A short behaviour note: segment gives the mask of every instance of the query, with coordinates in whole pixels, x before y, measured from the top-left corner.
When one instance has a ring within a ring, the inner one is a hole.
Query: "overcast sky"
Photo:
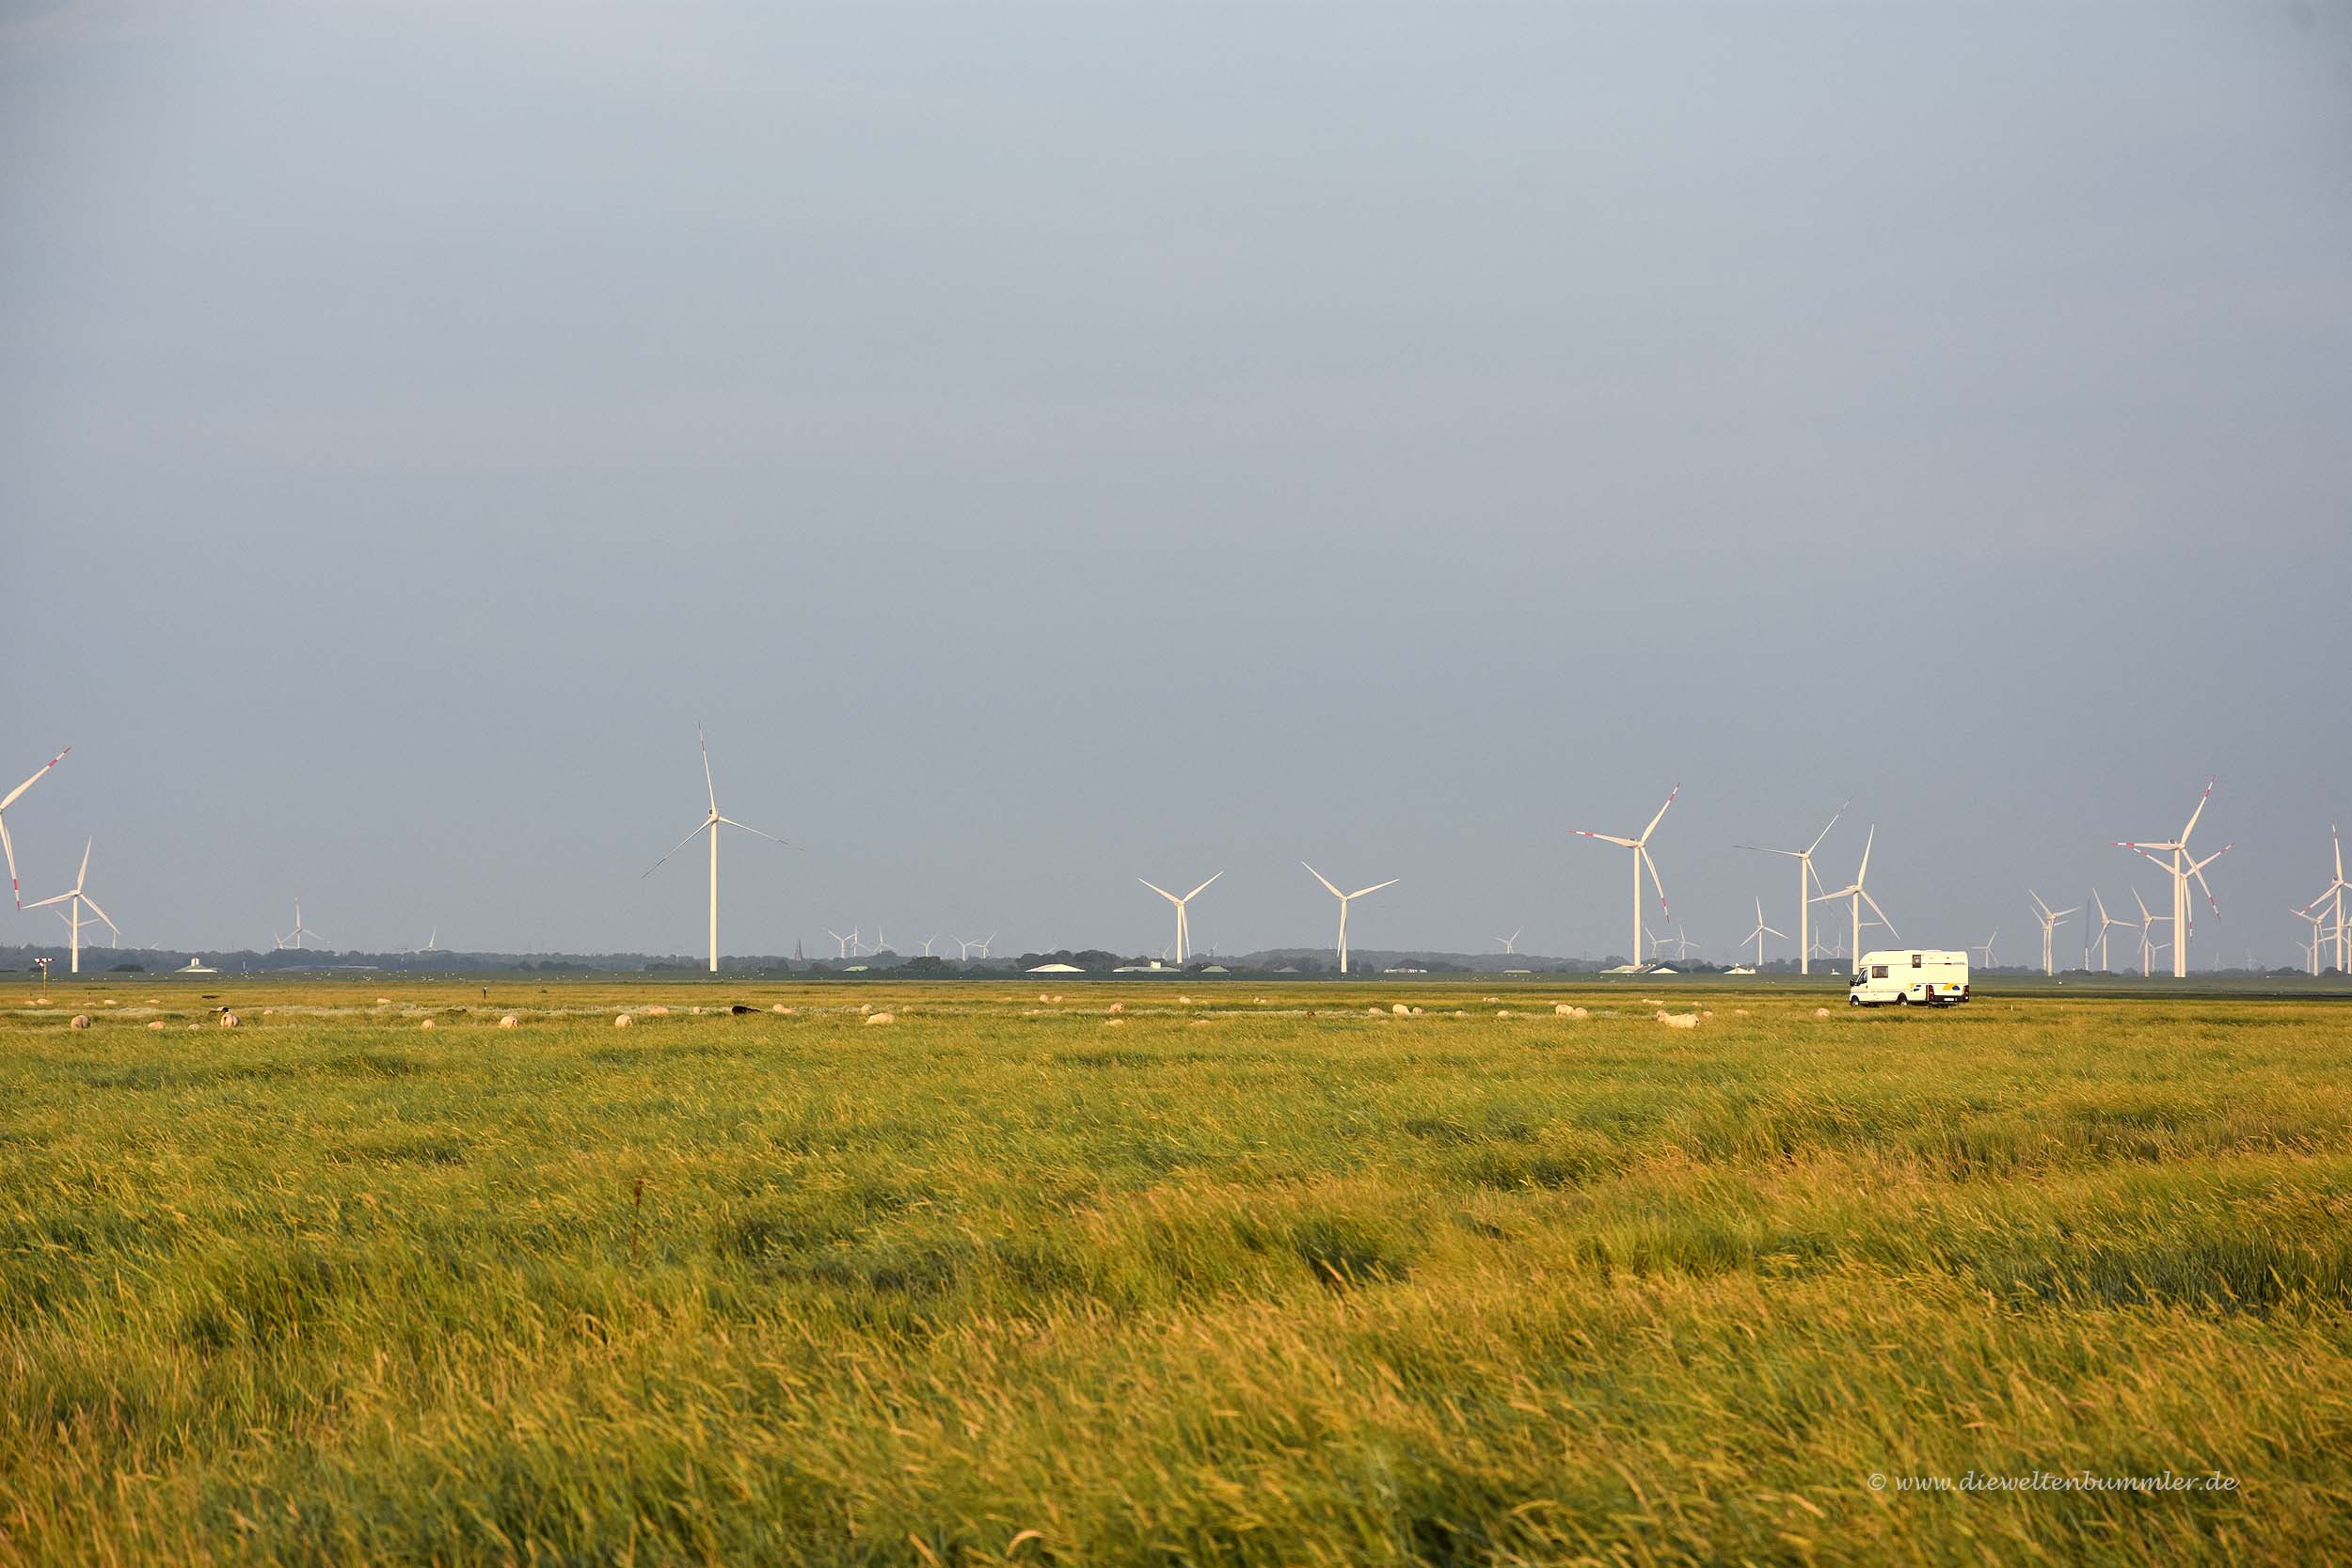
[[[1168,908],[1136,883],[1225,877],[1196,907],[1195,942],[1227,951],[1328,940],[1335,911],[1299,858],[1348,886],[1401,877],[1352,917],[1355,943],[1593,954],[1628,944],[1627,855],[1567,832],[1633,832],[1683,783],[1653,846],[1678,919],[1716,957],[1765,912],[1791,930],[1793,873],[1734,844],[1803,845],[1851,796],[1823,867],[1841,882],[1877,823],[1871,885],[1908,942],[2036,948],[2026,887],[2065,905],[2161,885],[2107,839],[2170,835],[2217,773],[2200,847],[2234,841],[2197,958],[2288,960],[2352,795],[2352,9],[2341,5],[1524,7],[66,3],[0,0],[0,793],[65,744],[73,755],[8,814],[29,896],[62,889],[92,835],[91,889],[139,944],[254,946],[303,912],[332,945],[699,951],[705,868],[691,856],[639,877],[704,811],[693,726],[707,723],[723,812],[807,847],[724,846],[723,944],[729,952],[831,951],[824,928],[997,936],[997,951],[1169,941]],[[0,941],[50,940],[52,915],[0,913]]]

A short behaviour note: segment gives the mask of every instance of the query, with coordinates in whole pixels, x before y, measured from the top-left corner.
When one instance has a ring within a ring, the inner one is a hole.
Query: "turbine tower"
[[[91,846],[87,841],[75,884],[66,892],[26,907],[36,909],[65,903],[69,909],[60,911],[71,930],[70,972],[78,974],[82,941],[83,911],[85,906],[119,939],[119,930],[94,899],[89,898],[85,890]]]
[[[2167,869],[2172,879],[2172,947],[2174,978],[2187,977],[2187,940],[2192,928],[2189,883],[2192,877],[2202,889],[2217,919],[2218,906],[2202,873],[2204,867],[2230,850],[2232,844],[2201,861],[2192,859],[2187,848],[2190,836],[2210,798],[2215,781],[2211,779],[2177,841],[2115,841],[2114,846],[2130,848]],[[2161,858],[2155,851],[2163,851],[2168,858]]]
[[[1393,884],[1401,879],[1392,879],[1345,895],[1311,866],[1302,861],[1302,864],[1340,901],[1340,918],[1336,951],[1342,974],[1348,973],[1348,949],[1346,927],[1348,908],[1352,901]]]
[[[2042,953],[2045,976],[2054,975],[2054,934],[2056,927],[2070,915],[2079,911],[2079,906],[2059,911],[2051,910],[2033,890],[2029,889],[2042,928]]]
[[[764,832],[723,816],[716,806],[715,792],[703,726],[697,723],[697,734],[706,773],[708,812],[703,822],[643,874],[641,879],[648,877],[699,834],[709,833],[708,969],[715,974],[719,968],[718,842],[720,826],[733,827],[787,847],[798,847]]]
[[[1754,846],[1738,846],[1743,848],[1795,858],[1800,863],[1800,928],[1798,942],[1801,975],[1809,974],[1809,961],[1812,955],[1809,934],[1809,904],[1814,891],[1821,885],[1812,866],[1811,856],[1851,803],[1850,799],[1838,810],[1813,842],[1802,850],[1766,848]]]
[[[1860,933],[1862,926],[1861,907],[1867,901],[1881,924],[1899,941],[1899,933],[1866,887],[1867,864],[1874,843],[1875,829],[1873,824],[1866,838],[1866,847],[1854,880],[1841,889],[1819,895],[1815,901],[1828,902],[1842,898],[1849,900],[1853,961],[1858,964],[1861,957]]]
[[[1646,848],[1648,838],[1678,795],[1678,782],[1665,802],[1638,838],[1628,838],[1581,830],[1573,831],[1575,834],[1629,848],[1633,851],[1632,876],[1633,943],[1631,958],[1636,964],[1642,961],[1644,933],[1641,887],[1644,869],[1647,868],[1652,886],[1656,890],[1662,913],[1671,917],[1655,865]]]
[[[1174,947],[1177,964],[1180,968],[1187,961],[1189,955],[1188,903],[1222,876],[1221,870],[1181,897],[1143,879],[1137,878],[1143,885],[1176,906],[1176,937]]]
[[[1741,942],[1754,941],[1756,946],[1756,965],[1760,971],[1764,962],[1764,945],[1763,939],[1766,934],[1786,939],[1786,934],[1769,927],[1763,917],[1759,896],[1756,901],[1756,927]]]
[[[25,908],[22,899],[11,842],[6,827],[6,811],[38,783],[70,752],[71,747],[60,752],[0,800],[0,855],[5,857],[11,883],[12,899],[20,911]]]

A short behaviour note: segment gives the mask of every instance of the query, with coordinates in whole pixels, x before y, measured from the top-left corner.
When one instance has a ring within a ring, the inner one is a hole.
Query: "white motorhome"
[[[1851,1006],[1908,1005],[1946,1006],[1968,1001],[1970,993],[1968,956],[1964,951],[1902,950],[1865,953],[1850,984]]]

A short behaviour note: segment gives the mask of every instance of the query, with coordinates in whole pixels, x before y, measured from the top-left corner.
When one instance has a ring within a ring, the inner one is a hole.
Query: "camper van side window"
[[[1871,977],[1875,979],[1884,979],[1888,977],[1888,970],[1886,965],[1873,965],[1870,971]]]
[[[1911,966],[1915,969],[1923,967],[1923,954],[1914,952],[1911,956]]]

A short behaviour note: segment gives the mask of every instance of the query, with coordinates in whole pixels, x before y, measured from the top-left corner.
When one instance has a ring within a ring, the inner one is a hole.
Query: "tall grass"
[[[279,982],[230,994],[247,1027],[213,1029],[175,991],[0,1000],[0,1562],[826,1563],[2310,1562],[2352,1555],[2352,1018],[2310,1003],[1994,1000],[1948,1013],[1812,1016],[1812,998],[1711,991],[1702,1029],[1669,1035],[1625,991],[1515,990],[1510,1017],[1441,987],[1301,988],[1178,1004],[1173,992],[892,988],[412,990],[392,1008],[345,989]],[[1868,1476],[2169,1471],[2235,1476],[2231,1493],[1921,1495],[1871,1491]],[[892,1027],[864,1027],[858,999],[897,1011]]]

